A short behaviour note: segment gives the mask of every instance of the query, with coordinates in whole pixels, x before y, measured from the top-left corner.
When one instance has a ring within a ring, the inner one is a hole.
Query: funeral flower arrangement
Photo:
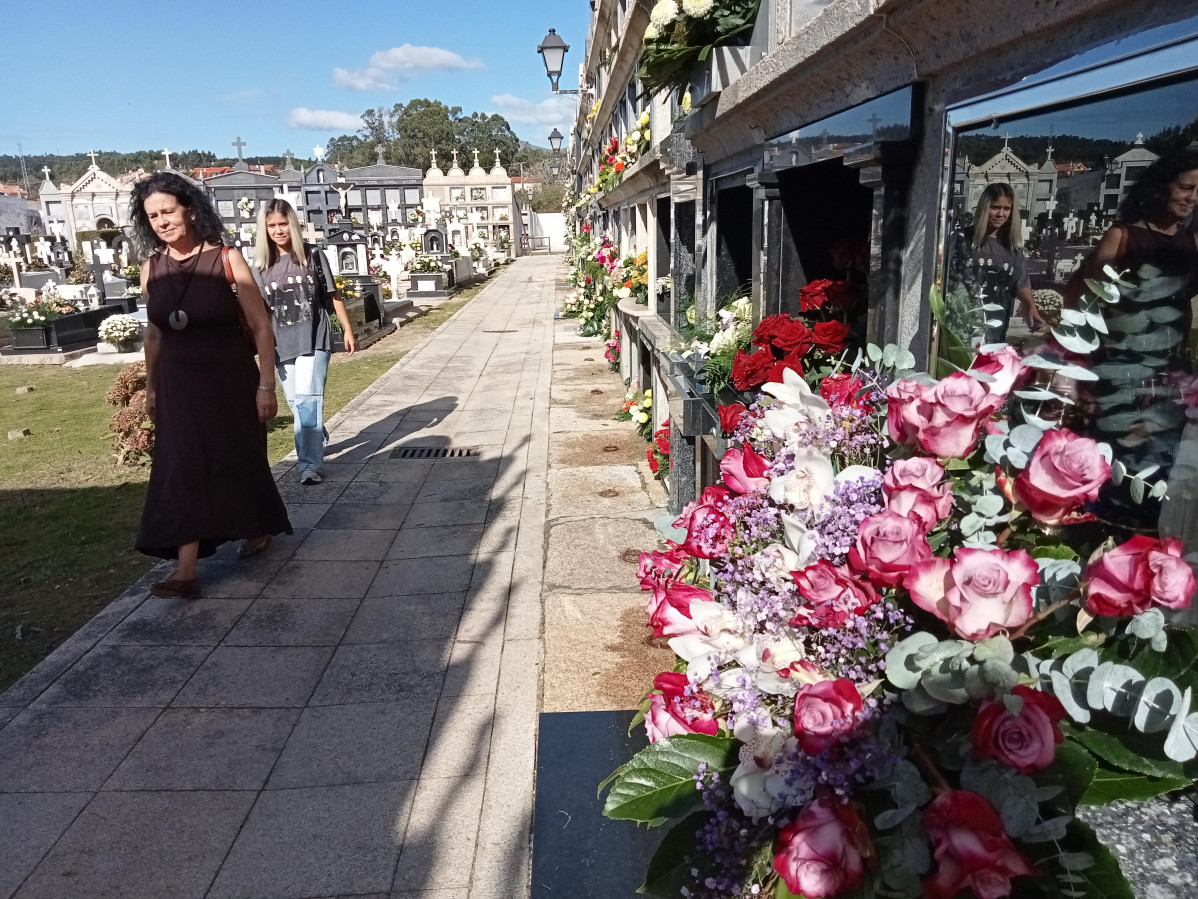
[[[650,469],[657,480],[664,480],[672,469],[670,435],[670,420],[666,419],[661,428],[653,432],[647,448],[647,461]]]
[[[1132,897],[1115,858],[1075,815],[1077,805],[1146,798],[1189,785],[1198,773],[1198,713],[1191,712],[1198,634],[1170,624],[1170,614],[1189,607],[1196,581],[1177,540],[1143,536],[1117,540],[1093,524],[1094,502],[1108,480],[1130,484],[1131,495],[1163,495],[1165,482],[1149,485],[1150,470],[1132,474],[1101,444],[1058,424],[1049,416],[1095,375],[1075,361],[1102,325],[1102,304],[1118,301],[1118,285],[1090,283],[1092,292],[1055,332],[1056,342],[1027,359],[1006,345],[985,346],[968,367],[938,379],[913,371],[914,357],[895,347],[869,347],[854,362],[772,373],[752,406],[722,409],[721,427],[732,441],[721,462],[723,485],[710,487],[674,523],[686,537],[640,557],[649,626],[678,656],[675,669],[658,674],[640,712],[650,744],[609,778],[605,815],[655,824],[679,818],[650,863],[642,893],[665,897],[930,897]]]
[[[249,218],[253,217],[256,206],[255,200],[247,195],[240,198],[237,202],[237,207],[243,218]]]
[[[98,329],[98,335],[101,340],[123,350],[129,350],[141,336],[141,330],[139,322],[132,315],[118,314],[110,316],[102,321]]]
[[[619,370],[620,358],[620,350],[621,342],[619,329],[614,331],[612,337],[606,341],[605,345],[604,358],[608,361],[610,369],[614,372]]]
[[[713,48],[747,37],[754,24],[761,0],[658,0],[650,12],[650,22],[645,31],[641,63],[637,76],[646,94],[665,89],[683,91],[687,88],[692,70],[708,58]]]
[[[434,256],[422,253],[418,253],[408,265],[408,269],[409,273],[439,273],[447,271],[447,267],[437,258]]]

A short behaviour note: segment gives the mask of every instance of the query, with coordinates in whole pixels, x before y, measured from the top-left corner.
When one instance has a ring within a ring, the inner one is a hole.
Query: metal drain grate
[[[389,458],[402,460],[415,459],[430,459],[475,457],[479,455],[479,447],[430,447],[408,446],[395,449],[391,451]]]
[[[499,329],[501,330],[483,330],[482,334],[483,333],[494,334],[517,333],[519,332],[518,329],[509,329],[505,330]]]

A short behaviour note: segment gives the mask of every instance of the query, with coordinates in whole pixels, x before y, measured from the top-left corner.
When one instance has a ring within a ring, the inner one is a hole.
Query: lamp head
[[[558,91],[558,83],[562,70],[565,53],[569,50],[569,46],[556,34],[555,29],[551,28],[536,51],[541,54],[554,92]]]
[[[555,127],[548,137],[551,149],[555,153],[559,151],[563,140],[563,136],[556,127]]]

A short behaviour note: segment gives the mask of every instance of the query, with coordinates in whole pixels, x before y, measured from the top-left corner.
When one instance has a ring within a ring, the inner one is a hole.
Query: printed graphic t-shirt
[[[305,250],[310,260],[308,268],[300,268],[288,254],[281,254],[274,264],[263,271],[252,269],[266,302],[272,307],[276,346],[276,360],[281,363],[289,362],[300,356],[312,354],[316,350],[331,351],[332,342],[329,312],[335,285],[327,262],[320,250],[306,245]]]

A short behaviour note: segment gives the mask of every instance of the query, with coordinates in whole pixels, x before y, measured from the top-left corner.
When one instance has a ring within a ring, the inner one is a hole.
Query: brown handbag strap
[[[226,246],[222,246],[221,251],[222,263],[225,277],[230,286],[235,294],[237,293],[237,287],[229,257],[230,248]]]

